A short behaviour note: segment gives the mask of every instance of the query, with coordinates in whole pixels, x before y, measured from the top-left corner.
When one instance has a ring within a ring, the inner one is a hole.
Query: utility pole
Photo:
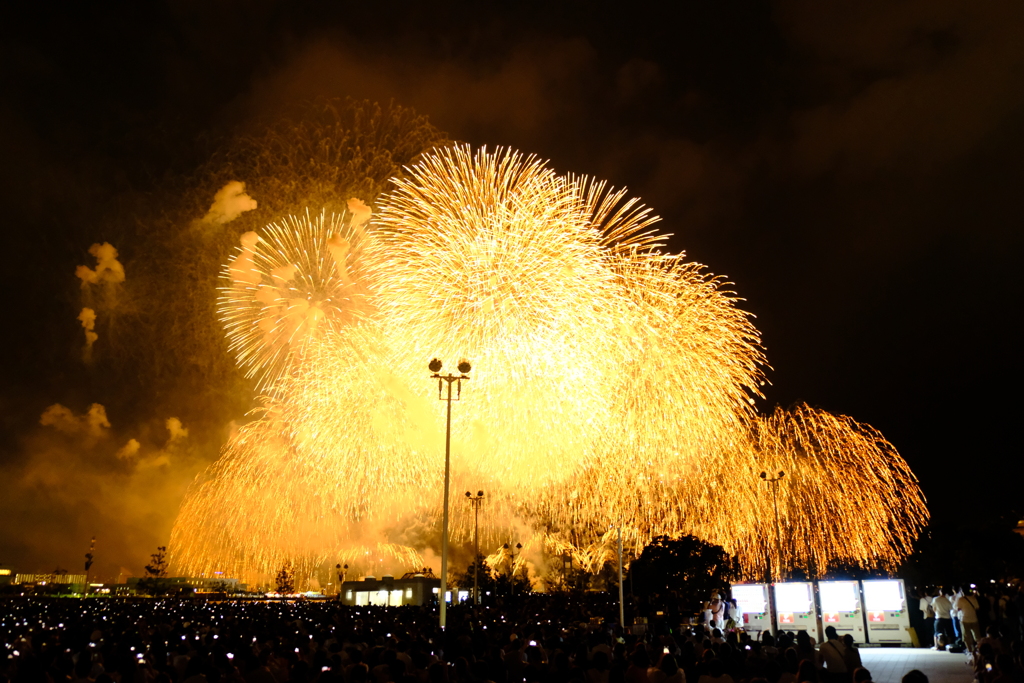
[[[782,568],[781,537],[781,531],[777,500],[777,490],[779,483],[785,475],[784,471],[779,471],[777,476],[769,478],[766,472],[762,471],[759,477],[766,482],[772,494],[775,520],[775,547],[778,566],[777,570],[778,578],[784,577],[784,572]],[[771,629],[773,636],[777,636],[777,627],[775,623],[777,612],[774,593],[773,580],[771,569],[771,559],[769,554],[767,564],[767,578],[769,597],[769,606],[771,618]]]
[[[617,548],[618,570],[619,615],[620,619],[620,627],[625,634],[623,573],[622,546],[621,524],[613,524],[612,526],[617,529]]]
[[[484,492],[480,490],[475,497],[468,490],[465,495],[472,505],[474,512],[474,607],[480,605],[478,582],[478,577],[480,560],[478,528],[478,522],[479,510],[484,498]]]
[[[443,630],[446,626],[448,550],[449,530],[449,499],[451,420],[451,408],[453,400],[458,401],[461,397],[461,381],[470,379],[467,374],[471,369],[470,363],[462,359],[458,364],[459,375],[450,374],[444,375],[439,374],[443,366],[442,361],[436,358],[430,361],[428,368],[432,372],[431,379],[438,379],[438,400],[443,400],[447,402],[446,421],[445,459],[443,497],[442,557],[439,594],[439,625]],[[447,396],[442,398],[442,386],[447,383]],[[453,399],[452,386],[454,382],[457,387],[457,394]]]

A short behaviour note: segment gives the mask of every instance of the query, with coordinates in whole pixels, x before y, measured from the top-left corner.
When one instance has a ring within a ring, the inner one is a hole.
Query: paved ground
[[[871,672],[873,683],[899,683],[904,674],[914,668],[926,673],[930,683],[972,683],[974,677],[967,655],[944,652],[921,648],[881,648],[859,647],[863,665]]]

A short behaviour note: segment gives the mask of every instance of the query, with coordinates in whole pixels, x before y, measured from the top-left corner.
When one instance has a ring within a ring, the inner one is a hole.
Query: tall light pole
[[[779,483],[785,475],[783,471],[779,471],[777,476],[769,478],[767,472],[762,471],[759,477],[767,483],[772,494],[775,520],[775,546],[778,563],[777,571],[779,578],[783,578],[781,546],[781,531],[777,500],[777,490]],[[776,612],[774,602],[774,591],[772,585],[771,559],[769,555],[767,565],[769,600],[769,608],[772,613]],[[775,618],[773,615],[771,622],[773,636],[777,634],[777,628],[775,624]]]
[[[465,360],[459,361],[457,368],[460,374],[456,375],[449,373],[445,375],[440,374],[443,364],[441,360],[435,358],[430,361],[428,368],[432,372],[431,379],[438,379],[438,399],[447,402],[446,420],[445,458],[443,504],[442,557],[439,596],[440,605],[439,610],[439,625],[443,630],[446,626],[448,545],[449,535],[449,495],[450,461],[451,411],[452,400],[458,401],[461,397],[461,381],[470,379],[467,374],[471,369],[470,363]],[[456,397],[452,397],[452,388],[453,383],[457,386]],[[447,384],[447,395],[442,397],[442,387]]]
[[[612,524],[611,526],[617,530],[617,549],[618,571],[619,614],[620,620],[620,628],[624,636],[625,632],[624,613],[624,597],[623,574],[622,547],[622,543],[621,524]]]
[[[347,575],[347,571],[349,567],[347,563],[343,567],[340,563],[335,565],[339,583],[338,596],[339,601],[341,598],[343,585],[345,581]]]
[[[478,537],[478,520],[479,510],[484,498],[484,492],[480,489],[474,497],[468,490],[465,495],[473,507],[474,513],[474,598],[474,607],[479,605],[478,573],[480,560]]]

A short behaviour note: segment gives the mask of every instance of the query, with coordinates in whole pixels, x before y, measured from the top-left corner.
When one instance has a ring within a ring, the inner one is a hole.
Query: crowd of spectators
[[[916,620],[922,643],[929,637],[934,649],[971,655],[977,683],[1022,683],[1022,654],[1021,635],[1024,631],[1024,593],[1011,586],[990,585],[979,589],[974,585],[948,587],[930,586],[919,589]]]
[[[674,626],[655,619],[639,633],[622,633],[616,624],[617,605],[603,596],[534,595],[501,607],[450,607],[448,629],[438,629],[436,609],[416,607],[347,607],[331,601],[244,601],[73,599],[29,599],[4,601],[0,626],[4,635],[0,683],[31,681],[86,683],[285,683],[392,683],[560,682],[589,683],[870,683],[872,675],[861,666],[857,648],[838,638],[833,628],[819,647],[805,632],[753,639],[740,631]],[[996,677],[983,683],[1009,683],[1018,679]],[[906,683],[928,683],[911,675]]]

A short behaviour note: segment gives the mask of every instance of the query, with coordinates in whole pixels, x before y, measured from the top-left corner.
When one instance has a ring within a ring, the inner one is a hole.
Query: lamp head
[[[765,479],[767,479],[767,473],[763,471],[760,474],[760,478]]]
[[[458,364],[457,367],[460,373],[465,374],[469,373],[471,371],[472,367],[469,361],[465,359],[461,359]]]
[[[516,546],[517,549],[520,550],[522,549],[522,545],[521,543],[517,543]]]
[[[471,494],[468,490],[466,493],[465,491],[465,496],[468,498],[472,497],[471,496]]]
[[[443,365],[442,361],[438,358],[434,358],[429,362],[428,367],[431,372],[437,373],[442,369]]]
[[[503,545],[503,549],[507,550],[509,549],[509,545],[508,543],[504,543]]]
[[[477,494],[479,497],[483,497],[484,495],[484,491],[480,490]]]
[[[336,564],[336,569],[341,569],[341,564]]]
[[[782,471],[779,471],[778,476],[780,478],[784,477],[785,475],[786,474]]]

